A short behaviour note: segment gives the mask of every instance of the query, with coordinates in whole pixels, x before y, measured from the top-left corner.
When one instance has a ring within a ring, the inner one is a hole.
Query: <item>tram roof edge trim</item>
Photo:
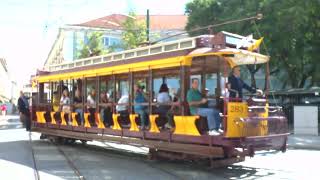
[[[170,67],[187,66],[191,66],[192,60],[192,58],[187,56],[176,56],[178,57],[174,57],[161,59],[149,61],[136,63],[120,65],[111,67],[107,67],[95,69],[85,70],[74,72],[65,73],[50,75],[42,75],[36,77],[37,81],[41,83],[46,82],[53,81],[57,81],[61,80],[78,78],[87,77],[101,76],[104,75],[119,74],[129,72],[141,71],[151,69],[157,69]]]

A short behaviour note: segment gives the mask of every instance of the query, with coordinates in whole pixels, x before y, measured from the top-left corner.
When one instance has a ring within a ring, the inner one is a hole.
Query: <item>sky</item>
[[[52,46],[58,32],[58,28],[66,24],[75,24],[101,17],[114,13],[120,13],[127,14],[131,11],[134,11],[138,14],[146,14],[146,10],[149,9],[151,14],[184,14],[185,8],[185,4],[192,0],[0,0],[0,56],[6,59],[11,76],[17,81],[20,86],[28,81],[31,75],[36,73],[36,69],[41,69]]]

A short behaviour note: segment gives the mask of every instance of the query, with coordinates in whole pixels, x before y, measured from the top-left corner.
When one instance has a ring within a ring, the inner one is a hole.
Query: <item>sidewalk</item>
[[[298,135],[290,134],[290,135],[288,138],[288,148],[299,149],[320,150],[320,136],[304,135]]]

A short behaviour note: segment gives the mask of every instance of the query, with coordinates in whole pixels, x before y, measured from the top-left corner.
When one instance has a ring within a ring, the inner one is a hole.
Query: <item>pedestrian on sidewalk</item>
[[[29,107],[29,103],[27,97],[25,96],[24,95],[23,91],[20,91],[20,96],[18,100],[18,108],[20,115],[20,120],[26,128],[27,131],[30,131],[31,125],[30,112]]]
[[[2,113],[2,116],[5,117],[6,115],[6,113],[7,109],[6,104],[2,104],[0,108]]]

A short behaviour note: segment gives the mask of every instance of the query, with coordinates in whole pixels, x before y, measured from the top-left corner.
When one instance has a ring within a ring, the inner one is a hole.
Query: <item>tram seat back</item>
[[[207,120],[207,118],[205,117],[200,116],[200,117],[196,122],[196,126],[198,130],[200,133],[201,134],[206,134],[209,130]]]
[[[120,116],[118,117],[118,121],[121,127],[121,128],[128,127],[129,123],[130,125],[129,112],[125,111],[126,112],[119,112]]]
[[[49,111],[46,111],[44,115],[44,117],[46,121],[47,122],[51,122],[51,116]]]
[[[208,127],[207,118],[205,117],[199,116],[200,118],[195,121],[195,124],[200,134],[206,134],[209,128]],[[185,104],[186,102],[186,107],[185,105],[186,110],[185,110],[187,115],[189,116],[191,115],[190,106],[189,108],[189,104],[186,100]]]

